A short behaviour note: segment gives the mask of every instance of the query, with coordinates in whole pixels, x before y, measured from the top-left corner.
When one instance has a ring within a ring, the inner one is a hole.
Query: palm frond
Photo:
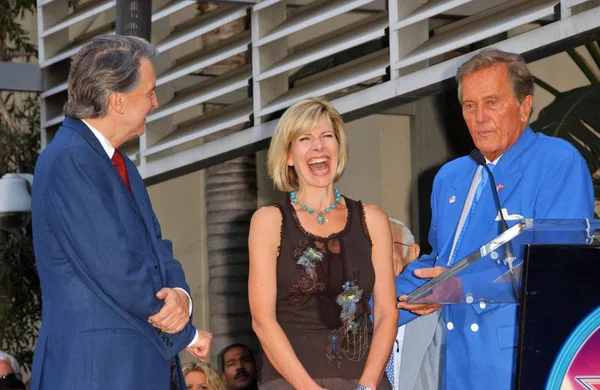
[[[548,135],[565,139],[575,146],[585,159],[592,174],[600,170],[600,83],[575,89],[559,94],[553,102],[541,111],[537,121],[531,124],[532,129]]]

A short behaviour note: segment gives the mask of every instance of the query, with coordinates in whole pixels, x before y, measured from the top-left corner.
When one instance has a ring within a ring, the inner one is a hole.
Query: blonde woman
[[[341,116],[324,100],[310,97],[289,108],[279,122],[273,136],[268,154],[268,170],[276,188],[290,193],[287,198],[276,205],[259,209],[252,218],[249,237],[250,264],[249,297],[254,329],[261,343],[260,357],[262,361],[259,389],[263,390],[282,389],[361,389],[391,388],[386,378],[382,378],[397,330],[397,315],[392,265],[392,241],[387,215],[374,205],[364,205],[341,194],[333,185],[342,175],[347,158],[346,134]],[[374,327],[369,320],[370,311],[368,301],[373,292],[374,298]]]
[[[201,362],[196,363],[189,363],[183,366],[182,370],[187,389],[192,390],[226,390],[217,372],[207,363]]]

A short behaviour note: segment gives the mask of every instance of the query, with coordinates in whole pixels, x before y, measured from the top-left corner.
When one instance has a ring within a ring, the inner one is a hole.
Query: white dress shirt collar
[[[99,141],[110,159],[112,159],[113,155],[114,155],[115,149],[110,143],[105,136],[92,126],[84,120],[81,121],[92,131],[92,132]]]
[[[499,161],[503,154],[501,155],[493,161],[493,162],[489,160],[486,158],[485,157],[486,164],[494,163],[492,164],[497,165]]]

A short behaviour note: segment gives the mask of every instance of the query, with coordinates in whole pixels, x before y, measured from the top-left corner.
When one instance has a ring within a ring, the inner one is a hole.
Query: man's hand
[[[398,298],[397,308],[406,310],[410,311],[415,314],[420,315],[427,315],[433,313],[443,306],[440,304],[407,304],[407,296],[403,295]],[[413,271],[416,277],[424,279],[429,279],[434,278],[446,271],[446,268],[438,266],[431,268],[424,268]]]
[[[208,358],[210,351],[210,345],[212,338],[212,334],[209,332],[201,330],[197,330],[198,337],[195,343],[187,347],[186,350],[194,356],[200,360],[204,362]]]
[[[155,295],[159,299],[164,300],[164,305],[158,313],[148,318],[148,320],[151,324],[167,333],[173,334],[181,331],[185,327],[189,320],[189,298],[186,293],[178,289],[163,288]]]

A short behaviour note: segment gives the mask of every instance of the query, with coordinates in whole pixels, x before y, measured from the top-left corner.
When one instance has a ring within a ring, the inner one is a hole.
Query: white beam
[[[509,30],[516,27],[532,22],[554,13],[554,7],[559,0],[515,0],[509,3],[504,4],[486,12],[474,15],[454,24],[449,25],[443,30],[439,28],[438,33],[410,53],[400,59],[397,63],[393,64],[394,69],[403,68],[448,52]]]
[[[193,6],[195,7],[197,3],[195,0],[173,0],[168,3],[164,5],[164,6],[153,12],[151,18],[151,22],[155,22],[171,15],[187,7]]]
[[[388,18],[387,13],[383,12],[361,23],[356,23],[351,26],[352,31],[346,31],[346,29],[328,39],[316,43],[310,46],[294,52],[259,74],[256,80],[260,81],[291,70],[295,68],[326,57],[385,35],[385,30],[388,24]]]
[[[252,113],[252,101],[248,99],[229,106],[208,112],[195,119],[192,124],[176,130],[165,137],[155,144],[147,148],[143,153],[144,156],[149,156],[174,147],[229,128],[249,121],[250,114]]]
[[[247,66],[237,70],[200,84],[192,91],[175,97],[152,113],[146,118],[148,123],[191,107],[242,88],[248,86],[248,81],[251,77],[251,68]]]
[[[77,9],[58,23],[51,27],[45,30],[40,32],[40,37],[44,38],[59,31],[69,27],[84,20],[99,14],[116,6],[116,0],[103,0],[88,4],[81,10]]]
[[[219,8],[200,17],[196,23],[191,23],[181,28],[176,29],[164,40],[156,45],[157,49],[162,53],[190,40],[198,37],[223,25],[236,20],[245,16],[247,7],[243,6],[225,6]]]
[[[472,0],[431,0],[426,3],[393,25],[390,30],[395,31],[421,21],[426,20],[453,9],[461,5],[471,2]]]
[[[359,110],[377,106],[389,100],[406,98],[414,100],[422,96],[420,91],[424,88],[454,78],[458,66],[476,53],[472,52],[446,61],[416,72],[334,100],[331,104],[343,115]],[[183,152],[155,160],[149,163],[146,178],[152,181],[154,176],[158,177],[186,166],[207,167],[224,156],[235,158],[237,153],[249,153],[252,149],[252,145],[261,145],[264,149],[275,128],[278,120],[273,120],[208,143],[191,148]],[[531,54],[549,45],[588,33],[593,30],[600,35],[600,6],[564,20],[558,21],[500,42],[493,46],[506,51]]]
[[[329,19],[371,2],[372,0],[346,0],[342,1],[320,0],[316,1],[303,7],[295,14],[273,29],[254,43],[256,47],[261,46],[311,26]]]
[[[386,49],[380,51],[343,65],[329,69],[316,75],[309,81],[299,83],[292,89],[283,94],[258,112],[256,116],[264,116],[288,107],[300,100],[312,96],[321,96],[348,87],[356,85],[369,80],[386,74],[386,68],[389,63],[389,51]]]
[[[251,41],[250,32],[248,31],[235,36],[231,39],[206,48],[196,53],[177,62],[175,66],[160,75],[157,79],[156,85],[158,86],[173,80],[184,76],[219,62],[240,53],[246,52]]]

